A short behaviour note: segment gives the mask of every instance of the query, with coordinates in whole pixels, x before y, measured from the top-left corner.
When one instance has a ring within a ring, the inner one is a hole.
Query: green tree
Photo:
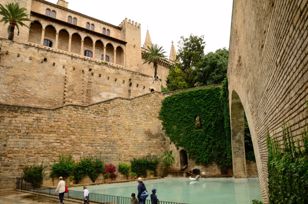
[[[158,77],[157,76],[158,63],[163,60],[165,59],[165,52],[162,47],[161,47],[156,44],[155,44],[151,46],[148,46],[145,50],[142,55],[144,60],[144,63],[148,63],[149,64],[153,63],[154,73],[154,78],[156,81]]]
[[[187,38],[181,37],[181,39],[179,43],[179,49],[177,57],[179,66],[185,74],[185,80],[189,87],[193,87],[195,82],[194,79],[194,75],[195,71],[194,71],[199,65],[202,61],[204,54],[205,43],[204,38],[203,36],[197,36],[191,35]]]
[[[172,90],[188,88],[189,86],[185,80],[185,74],[181,69],[179,66],[174,66],[170,68],[169,73],[167,80],[167,86],[168,90],[172,91]]]
[[[18,3],[14,2],[13,3],[9,3],[4,6],[1,3],[0,6],[0,15],[2,16],[2,20],[1,18],[0,22],[4,22],[4,24],[9,24],[8,29],[8,39],[13,41],[14,37],[15,26],[17,29],[19,33],[19,26],[26,26],[25,23],[25,22],[30,20],[27,15],[27,12],[25,8],[21,8]]]
[[[228,62],[228,50],[224,48],[225,49],[219,49],[214,52],[211,52],[207,54],[203,57],[201,62],[196,68],[196,75],[195,82],[199,82],[198,83],[203,85],[216,84],[220,84],[226,77]]]

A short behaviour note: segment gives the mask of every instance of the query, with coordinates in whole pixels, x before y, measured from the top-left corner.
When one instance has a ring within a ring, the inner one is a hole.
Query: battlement
[[[120,23],[119,27],[123,27],[126,23],[127,24],[137,27],[135,28],[140,28],[141,26],[141,24],[130,19],[126,18]]]

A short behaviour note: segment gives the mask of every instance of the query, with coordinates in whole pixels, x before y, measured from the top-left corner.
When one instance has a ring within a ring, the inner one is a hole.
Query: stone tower
[[[15,30],[14,41],[23,42],[27,41],[29,36],[29,30],[27,27],[23,26],[24,27],[19,27],[20,31],[19,34],[17,28],[15,28]],[[28,16],[30,17],[30,13],[31,9],[32,0],[20,0],[16,1],[12,0],[0,0],[0,4],[5,5],[12,2],[16,2],[22,7],[26,8]],[[8,36],[7,29],[0,29],[0,37],[3,38],[7,38]],[[27,24],[26,25],[30,26],[30,21],[29,21],[25,23]],[[3,27],[3,23],[0,23],[0,27],[2,28]],[[6,28],[8,27],[8,23],[5,27]],[[0,18],[2,18],[1,16]]]
[[[58,0],[57,5],[61,6],[65,8],[68,8],[68,2],[64,0]]]
[[[140,24],[129,19],[124,19],[120,25],[122,32],[123,39],[127,42],[126,46],[126,50],[125,52],[126,54],[125,59],[130,59],[126,61],[126,62],[125,66],[130,68],[132,71],[136,71],[141,64],[142,64],[141,59],[141,28]]]

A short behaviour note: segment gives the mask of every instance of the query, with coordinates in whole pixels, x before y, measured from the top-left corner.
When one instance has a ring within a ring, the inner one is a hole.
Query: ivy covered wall
[[[231,156],[230,131],[229,120],[229,116],[227,96],[227,82],[224,82],[223,86],[215,86],[200,88],[175,94],[168,97],[163,101],[162,108],[160,114],[160,118],[163,122],[163,126],[167,135],[176,146],[183,147],[188,153],[191,159],[193,159],[198,163],[208,165],[206,164],[217,163],[223,171],[232,165]]]

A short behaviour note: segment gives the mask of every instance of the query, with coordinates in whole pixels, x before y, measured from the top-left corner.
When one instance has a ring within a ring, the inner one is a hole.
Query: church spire
[[[172,43],[170,51],[169,60],[174,61],[176,60],[176,51],[172,40]]]
[[[147,30],[147,31],[144,43],[143,48],[151,47],[152,45],[151,36],[150,38],[149,30]]]

